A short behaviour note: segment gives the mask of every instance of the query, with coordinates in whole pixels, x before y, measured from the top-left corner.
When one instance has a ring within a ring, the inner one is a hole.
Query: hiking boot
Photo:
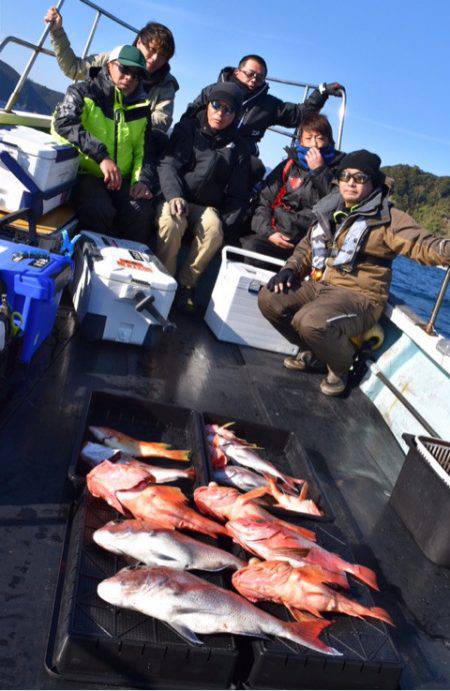
[[[177,291],[175,302],[177,309],[184,313],[188,314],[192,314],[196,312],[195,293],[195,288],[190,286],[184,286],[180,285]]]
[[[321,361],[317,359],[311,351],[300,351],[295,357],[291,356],[286,357],[283,362],[284,367],[288,369],[302,371],[325,371],[325,367]]]
[[[328,368],[328,373],[326,377],[321,381],[320,386],[322,393],[328,396],[337,396],[344,392],[347,386],[348,380],[348,373],[337,374]]]

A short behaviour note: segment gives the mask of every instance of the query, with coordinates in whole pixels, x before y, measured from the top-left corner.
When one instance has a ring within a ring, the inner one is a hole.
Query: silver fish
[[[226,633],[260,637],[264,638],[269,635],[282,637],[317,651],[330,655],[342,655],[339,651],[323,643],[319,638],[319,634],[330,622],[318,619],[302,622],[284,622],[254,606],[237,594],[214,585],[186,571],[179,571],[165,567],[144,567],[130,568],[126,567],[112,577],[100,582],[97,588],[98,595],[110,604],[138,611],[162,621],[169,625],[189,642],[196,645],[203,644],[195,633],[203,634]]]
[[[261,458],[253,448],[246,447],[241,444],[223,439],[218,435],[209,435],[208,438],[209,443],[220,448],[225,454],[230,459],[239,465],[247,467],[263,475],[266,474],[279,479],[295,491],[297,483],[302,485],[303,481],[297,480],[281,472],[271,463]]]
[[[94,467],[106,460],[112,460],[113,462],[132,465],[136,467],[140,466],[151,474],[157,484],[163,484],[173,482],[179,479],[184,479],[195,480],[195,471],[193,467],[185,468],[174,468],[157,466],[141,461],[136,460],[134,457],[117,449],[112,449],[100,444],[87,442],[84,446],[81,452],[81,458]]]
[[[182,534],[175,530],[155,529],[152,524],[139,520],[112,520],[93,534],[93,539],[98,545],[111,552],[132,558],[148,566],[169,566],[175,569],[195,569],[209,571],[218,571],[229,568],[234,570],[242,568],[246,562],[223,550]]]
[[[228,465],[223,468],[213,469],[213,480],[219,484],[224,484],[235,487],[245,492],[246,492],[258,487],[263,487],[267,485],[267,481],[264,477],[245,468],[235,465]]]

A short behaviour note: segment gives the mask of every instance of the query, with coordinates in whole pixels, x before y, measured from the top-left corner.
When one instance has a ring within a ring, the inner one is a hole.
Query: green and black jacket
[[[55,109],[52,124],[52,133],[62,140],[68,142],[77,148],[81,155],[80,170],[103,178],[99,163],[107,157],[113,159],[119,167],[123,177],[129,179],[131,183],[143,182],[154,192],[158,191],[159,184],[156,169],[156,156],[155,143],[151,133],[151,125],[148,99],[140,83],[132,95],[126,97],[113,85],[106,67],[100,68],[91,68],[89,79],[70,86],[63,101]]]

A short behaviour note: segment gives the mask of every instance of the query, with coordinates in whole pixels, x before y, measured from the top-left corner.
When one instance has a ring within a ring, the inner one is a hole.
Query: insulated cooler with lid
[[[66,256],[62,256],[20,244],[0,239],[0,278],[6,286],[7,300],[16,330],[21,339],[20,362],[28,363],[37,349],[50,333],[53,327],[63,288],[68,284],[72,277],[72,261]]]
[[[79,159],[77,150],[69,144],[62,144],[57,142],[48,134],[32,128],[20,126],[0,130],[0,153],[6,152],[12,159],[12,167],[8,167],[7,162],[0,160],[0,208],[12,212],[31,205],[30,196],[39,197],[39,192],[44,193],[65,184],[70,188],[70,183],[74,182],[77,174]],[[42,215],[63,203],[69,194],[69,188],[47,199],[42,199],[42,205],[37,215]],[[19,165],[14,167],[14,161]]]
[[[146,245],[122,239],[118,239],[84,230],[76,245],[75,258],[75,276],[71,289],[75,309],[84,335],[91,340],[107,340],[146,346],[154,345],[162,330],[168,333],[176,327],[167,319],[176,292],[177,284],[157,258]]]
[[[205,316],[205,321],[219,340],[285,354],[294,355],[298,352],[298,347],[288,342],[264,317],[258,308],[258,292],[275,273],[268,270],[240,262],[230,261],[228,254],[234,254],[251,258],[278,266],[284,265],[284,261],[242,249],[227,246],[222,249],[222,261],[220,269]]]

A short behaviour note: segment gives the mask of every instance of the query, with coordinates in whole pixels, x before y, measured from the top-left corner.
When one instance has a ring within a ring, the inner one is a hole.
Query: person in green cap
[[[80,153],[80,177],[73,193],[73,199],[81,227],[92,231],[124,237],[148,244],[152,211],[151,199],[159,187],[156,165],[155,138],[152,134],[148,99],[142,85],[142,79],[145,72],[145,60],[141,52],[133,46],[121,45],[110,52],[108,63],[102,67],[91,68],[89,79],[69,86],[64,99],[55,109],[52,124],[52,131],[55,137],[76,147]]]

